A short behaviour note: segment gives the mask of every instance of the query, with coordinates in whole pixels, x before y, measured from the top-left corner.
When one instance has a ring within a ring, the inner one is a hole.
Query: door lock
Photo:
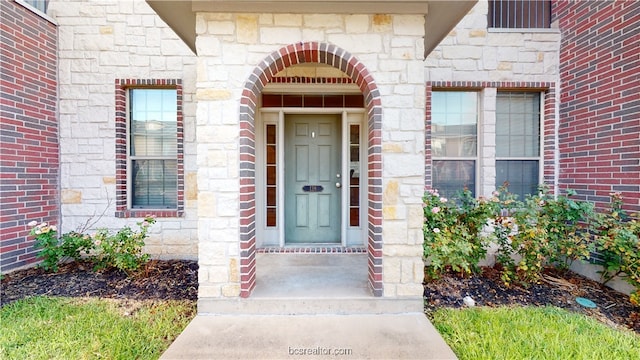
[[[341,183],[340,182],[336,182],[336,188],[341,188]]]

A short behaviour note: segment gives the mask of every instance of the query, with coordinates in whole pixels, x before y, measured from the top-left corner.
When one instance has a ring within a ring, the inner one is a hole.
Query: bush
[[[35,248],[40,250],[37,255],[43,259],[41,264],[39,265],[47,271],[57,272],[59,263],[64,259],[64,250],[59,245],[59,240],[57,234],[57,229],[55,225],[50,225],[45,222],[39,224],[35,221],[31,221],[28,226],[32,227],[30,231],[30,235],[35,237]]]
[[[423,198],[424,216],[425,214],[423,255],[427,261],[426,272],[428,277],[436,277],[446,269],[450,267],[453,271],[464,274],[468,274],[478,271],[478,262],[486,256],[488,238],[481,233],[487,221],[493,214],[495,205],[482,198],[478,200],[472,197],[470,190],[465,190],[458,194],[456,201],[452,201],[440,196],[437,190],[429,190]]]
[[[496,226],[493,234],[498,245],[496,259],[503,267],[502,280],[508,284],[514,280],[525,284],[534,283],[538,281],[545,267],[551,265],[561,269],[568,269],[573,261],[586,259],[589,254],[588,245],[590,238],[589,225],[594,215],[593,204],[575,201],[569,197],[576,194],[572,191],[568,191],[566,196],[561,195],[556,197],[548,193],[547,188],[541,188],[539,194],[527,197],[523,203],[514,201],[510,204],[506,201],[501,202],[503,207],[508,207],[511,217],[496,217]],[[505,189],[501,192],[505,198],[513,198]],[[518,254],[519,259],[516,265],[513,254]]]
[[[35,220],[28,224],[32,227],[30,234],[35,237],[35,248],[40,249],[38,256],[42,258],[41,267],[48,271],[57,272],[60,264],[69,259],[77,261],[84,259],[94,263],[96,269],[101,269],[113,267],[126,272],[130,272],[136,270],[149,259],[149,255],[142,253],[149,226],[155,223],[155,219],[148,217],[141,222],[137,223],[139,230],[134,232],[128,225],[113,234],[108,229],[100,229],[93,237],[82,233],[73,231],[64,234],[58,239],[56,226],[45,223],[38,224]]]
[[[501,266],[501,276],[506,285],[515,281],[526,285],[538,281],[544,268],[549,264],[566,270],[574,260],[585,259],[588,255],[589,226],[594,213],[592,204],[571,200],[574,192],[568,191],[566,196],[554,197],[543,187],[538,195],[528,196],[524,202],[517,201],[515,195],[509,193],[506,185],[493,193],[491,199],[480,198],[474,199],[468,190],[461,192],[453,202],[440,198],[437,190],[429,190],[424,197],[425,226],[424,231],[424,255],[428,264],[426,268],[427,275],[434,277],[449,267],[456,272],[469,273],[477,271],[479,261],[486,257],[488,245],[492,242],[497,245],[496,260]]]
[[[145,243],[149,226],[155,223],[155,219],[148,217],[144,221],[137,223],[139,231],[134,231],[128,226],[124,227],[114,234],[112,234],[106,229],[99,230],[94,236],[95,254],[92,259],[98,269],[113,267],[126,272],[137,270],[143,264],[149,260],[149,256],[142,251]]]
[[[602,279],[605,284],[616,276],[620,276],[635,288],[635,292],[631,294],[630,299],[633,304],[640,305],[640,224],[638,220],[639,214],[635,214],[634,218],[630,217],[622,207],[623,199],[620,193],[613,193],[611,196],[610,209],[599,215],[596,222],[595,237],[595,247],[603,259]]]

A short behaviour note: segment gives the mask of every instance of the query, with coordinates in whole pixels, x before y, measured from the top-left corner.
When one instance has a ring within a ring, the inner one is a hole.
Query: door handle
[[[340,182],[336,182],[335,186],[336,184],[336,188],[341,188],[341,183]]]

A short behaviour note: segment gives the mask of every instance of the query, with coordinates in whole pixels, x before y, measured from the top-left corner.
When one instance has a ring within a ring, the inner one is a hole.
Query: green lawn
[[[586,316],[569,312],[555,307],[513,307],[491,308],[480,307],[460,309],[438,309],[432,315],[432,322],[449,345],[460,359],[575,359],[640,359],[640,336],[628,330],[616,330]]]
[[[143,302],[106,300],[91,298],[59,298],[33,297],[4,306],[0,311],[0,359],[157,359],[196,314],[195,303],[187,301],[147,301]]]

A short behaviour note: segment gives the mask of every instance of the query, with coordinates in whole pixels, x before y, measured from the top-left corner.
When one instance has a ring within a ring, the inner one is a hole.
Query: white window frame
[[[179,209],[178,192],[179,190],[178,185],[180,175],[178,171],[178,149],[176,149],[176,154],[174,157],[164,156],[131,156],[131,92],[135,90],[171,90],[178,91],[173,87],[164,87],[160,86],[148,87],[137,87],[133,86],[126,89],[126,112],[125,116],[126,120],[126,165],[127,187],[126,193],[127,209],[134,211],[175,211]],[[176,206],[171,208],[155,207],[133,207],[133,191],[134,187],[133,182],[133,160],[172,160],[176,161]]]
[[[539,94],[539,141],[538,156],[534,157],[499,157],[496,155],[495,162],[503,160],[507,161],[511,160],[518,161],[538,161],[538,185],[543,184],[544,173],[543,175],[544,167],[543,161],[544,145],[544,115],[545,93],[541,91],[514,90],[509,89],[498,89],[497,93],[504,92],[519,93],[535,93]],[[497,180],[496,178],[495,189],[499,188],[502,184],[497,184]],[[496,95],[496,105],[494,108],[497,115],[497,94]],[[497,175],[497,163],[494,167]],[[496,120],[496,127],[497,125],[497,118]],[[524,200],[523,198],[518,200]]]
[[[436,161],[467,161],[472,160],[475,162],[474,173],[474,192],[476,198],[480,195],[480,176],[482,164],[481,157],[481,152],[484,136],[482,122],[481,91],[476,89],[438,89],[432,91],[432,94],[436,92],[456,92],[475,93],[476,97],[476,157],[470,157],[466,156],[462,157],[440,156],[432,155],[431,171],[432,173],[431,179],[433,187],[435,164],[433,163]],[[431,115],[431,146],[433,146],[433,112]],[[433,100],[430,107],[433,109]]]

